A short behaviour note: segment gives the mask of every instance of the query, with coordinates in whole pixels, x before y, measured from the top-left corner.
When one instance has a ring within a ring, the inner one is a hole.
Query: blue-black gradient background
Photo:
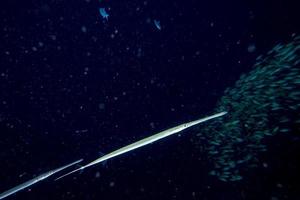
[[[241,73],[248,72],[258,56],[265,53],[278,43],[289,41],[292,35],[299,33],[299,10],[295,1],[283,0],[268,1],[174,0],[155,1],[73,0],[30,0],[26,1],[4,0],[0,4],[0,188],[1,192],[48,170],[56,168],[80,158],[90,161],[103,154],[169,127],[210,114],[226,88],[234,85]],[[191,135],[196,133],[195,128],[187,131],[179,137],[174,136],[113,159],[105,164],[93,167],[56,182],[51,178],[13,196],[8,199],[173,199],[283,199],[292,199],[296,197],[295,182],[283,179],[287,174],[280,174],[276,169],[265,172],[258,169],[248,173],[244,181],[236,183],[223,183],[207,175],[210,169],[209,162],[198,151],[191,141]],[[107,21],[102,19],[98,12],[99,7],[105,7],[110,16]],[[270,155],[279,158],[293,153],[286,153],[282,150]],[[163,30],[157,30],[153,23],[154,18],[160,21]]]

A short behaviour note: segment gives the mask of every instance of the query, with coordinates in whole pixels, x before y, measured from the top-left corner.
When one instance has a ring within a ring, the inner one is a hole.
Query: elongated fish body
[[[49,171],[48,173],[50,173],[48,176],[52,175],[61,171],[67,168],[79,163],[83,161],[83,159],[79,159],[79,160],[73,162],[69,164],[63,166],[59,168]]]
[[[56,179],[57,180],[69,175],[73,173],[86,168],[104,161],[117,156],[133,150],[146,145],[154,142],[161,139],[174,134],[182,131],[188,128],[196,125],[214,118],[220,117],[228,113],[226,112],[222,112],[210,116],[193,121],[179,125],[169,129],[163,131],[133,143],[116,150],[101,157],[83,166],[64,175]]]
[[[2,199],[11,195],[30,186],[47,178],[50,176],[63,170],[82,161],[84,159],[79,159],[81,160],[78,160],[69,164],[63,166],[54,170],[49,171],[38,176],[30,180],[16,186],[0,194],[0,199]]]
[[[13,194],[30,186],[40,181],[40,179],[43,179],[44,174],[41,175],[23,183],[12,188],[0,194],[0,199],[2,199]]]

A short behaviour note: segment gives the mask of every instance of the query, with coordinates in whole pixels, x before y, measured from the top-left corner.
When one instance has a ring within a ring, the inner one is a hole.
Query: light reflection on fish
[[[65,169],[78,163],[82,161],[84,159],[79,159],[81,160],[78,160],[69,164],[63,166],[59,168],[52,170],[51,170],[36,177],[30,180],[16,186],[0,194],[0,199],[2,199],[16,193],[17,192],[24,189],[29,187],[41,181],[46,179],[51,176]]]
[[[117,156],[147,145],[164,138],[169,136],[180,132],[188,128],[204,122],[212,119],[220,117],[227,114],[227,112],[222,112],[209,116],[193,121],[181,124],[176,126],[147,137],[133,143],[120,148],[112,152],[100,157],[97,159],[81,167],[61,176],[54,180],[58,180],[62,178],[72,174],[78,171],[80,171],[86,168],[97,164]]]
[[[109,15],[106,11],[105,8],[99,8],[99,12],[103,19],[109,20],[108,19]]]
[[[160,30],[161,30],[161,28],[160,21],[156,20],[154,20],[154,23],[157,29]]]

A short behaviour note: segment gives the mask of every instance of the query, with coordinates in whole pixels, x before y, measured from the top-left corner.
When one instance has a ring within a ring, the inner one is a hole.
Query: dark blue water
[[[119,1],[75,0],[71,1],[55,0],[48,1],[42,0],[21,1],[12,0],[0,2],[0,188],[1,192],[44,172],[81,158],[89,161],[97,158],[100,152],[106,153],[167,128],[211,114],[226,87],[232,86],[241,74],[250,70],[257,56],[265,53],[278,43],[288,41],[293,34],[299,34],[299,12],[295,3],[291,1],[201,1],[197,0],[181,1]],[[204,199],[295,199],[299,192],[293,181],[285,180],[284,185],[279,181],[281,176],[276,169],[257,169],[246,173],[246,178],[241,182],[228,183],[219,181],[208,175],[209,167],[208,163],[190,142],[193,128],[180,137],[175,136],[111,160],[104,166],[99,165],[56,182],[52,178],[23,191],[7,199]],[[288,163],[291,158],[286,157],[290,153],[279,151],[277,156]],[[104,7],[109,15],[108,20],[102,18],[98,11],[100,7]],[[161,31],[154,25],[154,20],[159,20],[161,27]]]

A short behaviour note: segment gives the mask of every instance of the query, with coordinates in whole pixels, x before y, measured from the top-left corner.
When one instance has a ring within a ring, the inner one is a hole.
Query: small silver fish
[[[161,30],[161,28],[160,21],[156,20],[154,20],[154,23],[157,29],[160,30]]]
[[[109,20],[108,19],[109,15],[106,11],[105,8],[99,8],[99,12],[103,19]]]

